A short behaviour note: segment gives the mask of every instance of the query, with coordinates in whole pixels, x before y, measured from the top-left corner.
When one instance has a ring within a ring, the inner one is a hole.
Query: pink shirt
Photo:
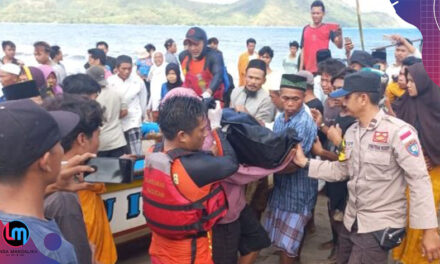
[[[233,222],[239,218],[241,212],[244,208],[246,204],[245,192],[245,188],[246,184],[256,181],[269,175],[280,171],[284,169],[291,161],[292,156],[290,154],[285,160],[282,165],[274,169],[266,169],[258,167],[247,166],[240,164],[237,172],[231,176],[222,181],[222,185],[225,191],[228,202],[229,207],[227,213],[219,222],[219,224],[227,224]]]
[[[106,79],[112,76],[113,75],[112,72],[111,72],[107,69],[105,67],[104,71],[105,73],[104,78]]]

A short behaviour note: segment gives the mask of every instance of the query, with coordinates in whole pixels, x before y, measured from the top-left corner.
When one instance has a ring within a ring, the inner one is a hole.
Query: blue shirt
[[[269,207],[273,209],[277,209],[299,214],[310,214],[316,204],[317,190],[317,180],[308,177],[308,169],[298,169],[295,173],[289,174],[275,174],[274,181],[274,188],[269,199]],[[301,144],[305,154],[310,157],[310,151],[317,135],[317,127],[311,116],[306,112],[304,106],[303,106],[298,113],[291,117],[286,121],[283,113],[276,118],[274,125],[273,132],[280,132],[288,128],[294,128],[301,139]]]
[[[164,83],[161,88],[161,100],[163,99],[168,92],[167,83]]]
[[[21,221],[28,227],[30,236],[28,242],[32,240],[39,252],[48,257],[60,263],[67,264],[76,264],[78,263],[74,249],[72,245],[64,239],[57,225],[53,220],[49,221],[27,216],[8,214],[0,211],[0,220],[5,226],[8,222],[17,221]],[[57,234],[61,240],[61,244],[58,249],[54,250],[48,249],[45,244],[45,240],[46,236],[53,233]]]
[[[142,76],[146,78],[147,78],[152,65],[151,59],[140,59],[136,60],[135,64],[137,67],[137,69]]]

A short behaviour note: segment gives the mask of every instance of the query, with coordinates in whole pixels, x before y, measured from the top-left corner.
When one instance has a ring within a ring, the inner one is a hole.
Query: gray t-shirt
[[[99,139],[99,151],[108,151],[120,148],[127,145],[126,140],[123,133],[123,130],[120,118],[120,111],[126,109],[127,109],[127,105],[122,96],[116,91],[109,87],[104,87],[99,95],[96,100],[104,109],[104,115],[105,119],[101,128]]]
[[[66,192],[56,192],[46,197],[44,203],[45,217],[48,219],[53,219],[58,225],[65,239],[71,243],[75,250],[79,263],[90,264],[92,263],[92,255],[89,243],[85,224],[84,222],[82,210],[76,193]]]
[[[295,58],[291,58],[289,53],[283,60],[283,65],[285,75],[286,74],[294,74],[298,72],[298,61],[299,55],[297,54]]]
[[[231,100],[230,107],[233,108],[240,105],[244,105],[248,111],[251,116],[266,123],[269,123],[273,121],[275,114],[275,107],[271,101],[270,96],[269,98],[269,93],[261,88],[254,97],[248,96],[244,87],[238,87],[233,90],[231,96]]]
[[[75,264],[79,263],[77,260],[73,246],[69,242],[65,240],[62,234],[55,221],[51,220],[44,220],[33,217],[19,215],[9,214],[0,211],[0,220],[4,226],[8,222],[16,221],[20,221],[26,225],[29,231],[29,239],[27,243],[31,240],[35,245],[39,252],[47,257],[52,259],[60,263],[67,264]],[[49,249],[45,243],[45,240],[47,236],[54,233],[61,238],[61,243],[58,249],[53,250]]]

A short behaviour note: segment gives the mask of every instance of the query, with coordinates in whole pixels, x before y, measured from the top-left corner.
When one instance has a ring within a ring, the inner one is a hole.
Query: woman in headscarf
[[[42,104],[44,99],[43,97],[46,93],[47,86],[46,85],[46,81],[42,72],[42,71],[35,67],[30,67],[23,65],[21,67],[21,72],[19,76],[19,81],[21,82],[34,81],[40,95],[35,97],[29,98],[38,104]]]
[[[46,94],[47,84],[46,80],[42,71],[36,67],[29,67],[29,69],[31,77],[29,80],[35,80],[35,81],[40,92],[40,95]]]
[[[411,66],[406,70],[407,86],[407,92],[400,98],[399,107],[396,112],[397,117],[412,125],[417,130],[429,174],[431,178],[433,189],[435,203],[437,210],[440,200],[440,88],[431,80],[426,72],[422,63],[418,63]],[[420,264],[429,263],[427,258],[423,254],[420,246],[422,237],[423,230],[412,229],[407,226],[407,234],[402,244],[394,250],[393,255],[394,259],[404,264],[410,264],[415,263]]]
[[[148,80],[150,80],[150,92],[151,94],[147,109],[152,112],[152,117],[153,121],[156,121],[158,116],[158,110],[161,98],[162,84],[167,81],[165,72],[167,64],[164,61],[164,57],[162,52],[155,52],[153,55],[154,66],[150,69]]]
[[[51,96],[52,97],[57,94],[61,94],[63,92],[61,87],[59,86],[57,78],[55,73],[52,67],[48,65],[43,65],[39,66],[39,68],[43,73],[47,85],[46,96],[43,95],[43,98],[47,96]]]
[[[161,99],[163,99],[168,92],[175,88],[183,86],[182,85],[182,83],[180,71],[180,67],[179,65],[174,63],[171,63],[166,66],[166,72],[165,70],[167,82],[162,85],[161,94]]]

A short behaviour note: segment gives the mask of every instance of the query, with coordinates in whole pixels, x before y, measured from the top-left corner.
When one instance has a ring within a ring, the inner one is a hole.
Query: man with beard
[[[244,112],[249,114],[259,121],[262,125],[273,122],[275,114],[275,107],[271,100],[268,92],[262,88],[262,87],[266,80],[266,64],[263,60],[255,59],[249,62],[246,71],[246,82],[245,86],[234,89],[231,95],[231,102],[230,107],[233,108],[238,112]],[[268,187],[269,183],[266,177],[258,182],[253,182],[247,185],[246,194],[246,199],[256,214],[257,218],[260,219],[262,214],[266,207],[268,195]]]
[[[231,102],[230,107],[239,112],[245,112],[256,118],[261,123],[269,123],[273,121],[275,110],[274,106],[267,91],[263,90],[262,87],[266,80],[266,66],[265,62],[259,59],[254,59],[249,62],[246,72],[246,81],[245,86],[236,88],[231,95]]]

